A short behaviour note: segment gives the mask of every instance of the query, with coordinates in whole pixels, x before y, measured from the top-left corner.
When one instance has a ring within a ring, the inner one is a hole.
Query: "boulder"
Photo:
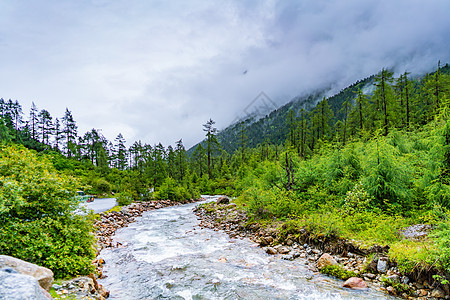
[[[227,196],[222,196],[217,199],[217,204],[229,204],[230,200]]]
[[[388,269],[388,258],[386,257],[382,257],[378,259],[377,266],[377,271],[380,273],[386,273]]]
[[[49,291],[52,285],[54,280],[53,273],[50,269],[33,264],[10,256],[4,255],[0,255],[0,268],[11,268],[19,273],[32,276],[37,279],[41,287],[46,290]]]
[[[338,265],[337,261],[329,254],[328,253],[324,253],[319,259],[317,262],[317,267],[319,270],[327,266]]]
[[[21,274],[10,268],[5,268],[0,271],[0,299],[19,300],[28,299],[41,300],[45,300],[52,299],[50,295],[43,289],[41,287],[35,277],[29,275]]]
[[[354,289],[367,289],[367,285],[365,281],[363,279],[356,277],[350,277],[343,285],[343,287]]]

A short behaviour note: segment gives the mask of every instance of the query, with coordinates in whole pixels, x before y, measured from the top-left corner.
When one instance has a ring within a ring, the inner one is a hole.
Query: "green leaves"
[[[92,221],[89,216],[73,215],[78,204],[73,198],[78,182],[72,178],[58,173],[47,159],[23,148],[17,147],[5,147],[0,149],[0,224],[0,253],[13,256],[50,268],[59,277],[78,274],[86,274],[92,271],[91,262],[95,255],[93,245],[96,239],[91,235]]]

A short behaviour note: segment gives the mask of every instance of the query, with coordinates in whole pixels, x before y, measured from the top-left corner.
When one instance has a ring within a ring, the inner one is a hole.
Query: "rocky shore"
[[[121,244],[113,241],[113,236],[118,229],[128,226],[131,223],[136,221],[136,218],[140,217],[144,212],[171,206],[199,201],[204,199],[192,199],[181,202],[177,202],[169,200],[147,201],[135,202],[127,206],[122,207],[120,211],[112,211],[99,214],[99,218],[95,220],[94,224],[95,230],[95,235],[97,239],[97,258],[92,262],[96,269],[95,273],[88,276],[78,277],[70,280],[64,281],[60,284],[54,284],[53,287],[61,299],[84,299],[89,300],[98,299],[102,300],[109,297],[109,291],[105,290],[101,285],[97,283],[97,279],[103,278],[102,268],[105,262],[99,255],[101,250],[105,248],[121,247]]]
[[[310,270],[315,271],[317,276],[321,276],[319,272],[326,270],[325,266],[335,266],[330,269],[340,274],[355,274],[342,286],[353,288],[370,288],[382,290],[391,295],[407,299],[450,299],[448,285],[438,285],[429,275],[416,278],[400,274],[395,262],[389,260],[387,256],[389,247],[376,246],[366,249],[359,246],[356,241],[335,238],[311,236],[304,228],[294,234],[287,233],[282,222],[273,222],[267,225],[251,222],[244,211],[237,209],[236,204],[230,203],[228,197],[221,197],[218,201],[199,206],[194,210],[195,214],[201,218],[200,226],[217,230],[223,230],[232,238],[247,238],[259,244],[269,255],[278,255],[280,259],[293,260],[298,258],[304,260]]]

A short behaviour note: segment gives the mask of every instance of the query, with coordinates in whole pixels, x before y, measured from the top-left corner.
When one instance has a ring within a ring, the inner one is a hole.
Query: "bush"
[[[321,269],[320,270],[321,273],[335,277],[344,280],[346,280],[352,277],[357,277],[357,274],[353,271],[349,271],[338,265],[332,265],[330,266],[326,266]]]
[[[78,207],[78,202],[74,200],[76,188],[79,184],[72,178],[58,173],[50,162],[43,156],[39,157],[34,153],[19,147],[0,148],[0,204],[0,253],[16,257],[52,269],[56,277],[63,277],[78,274],[87,274],[93,272],[91,262],[95,255],[94,245],[95,239],[91,232],[92,228],[92,217],[77,215],[73,213]]]
[[[117,194],[116,195],[117,202],[119,206],[125,206],[130,204],[133,202],[133,198],[131,193],[127,191],[122,192]]]

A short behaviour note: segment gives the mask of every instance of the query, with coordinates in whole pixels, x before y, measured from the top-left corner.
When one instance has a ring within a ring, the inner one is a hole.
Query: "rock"
[[[48,291],[49,291],[52,285],[54,280],[53,273],[50,269],[33,264],[10,256],[4,255],[0,255],[0,268],[11,268],[22,274],[28,275],[32,276],[37,279],[41,287]]]
[[[350,277],[343,285],[343,287],[345,287],[353,289],[367,289],[367,285],[365,281],[363,279],[356,277]]]
[[[400,276],[396,274],[392,275],[385,277],[392,282],[395,283],[400,283]]]
[[[377,267],[377,271],[381,273],[386,273],[388,270],[388,258],[386,257],[382,257],[378,259]]]
[[[334,258],[329,254],[328,253],[324,253],[319,259],[317,262],[317,267],[319,270],[326,266],[338,265],[338,264]]]
[[[222,196],[217,199],[217,204],[229,204],[230,200],[227,196]]]
[[[371,273],[367,273],[363,274],[363,276],[373,280],[374,278],[375,280],[376,275]]]
[[[273,237],[269,236],[264,236],[266,237],[262,237],[261,240],[260,245],[262,246],[266,246],[272,244],[273,240]]]
[[[267,247],[266,249],[266,253],[272,255],[277,254],[277,250],[271,247]]]
[[[445,293],[442,289],[438,288],[435,288],[431,293],[431,297],[438,298],[445,298]]]
[[[428,295],[428,294],[427,290],[423,289],[420,289],[418,292],[418,296],[420,297],[424,297]]]
[[[428,233],[432,228],[430,225],[426,224],[417,224],[405,228],[401,230],[400,229],[400,233],[404,238],[409,239],[415,239],[417,240],[422,238],[428,235]]]
[[[401,283],[404,284],[408,284],[410,281],[409,277],[406,276],[402,276],[401,279]]]
[[[390,286],[389,285],[386,289],[389,294],[395,295],[396,293],[396,291],[394,287]]]
[[[279,247],[278,249],[277,247],[277,252],[281,254],[286,254],[290,252],[288,248],[284,247]]]
[[[0,299],[17,300],[29,299],[38,300],[43,300],[52,299],[51,297],[49,298],[39,284],[36,278],[30,275],[21,274],[19,273],[0,270]]]

